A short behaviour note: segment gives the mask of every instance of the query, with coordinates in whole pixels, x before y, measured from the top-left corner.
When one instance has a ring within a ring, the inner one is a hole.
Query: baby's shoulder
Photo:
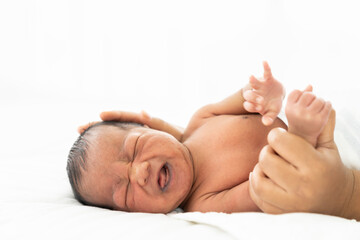
[[[183,140],[186,140],[188,138],[195,132],[199,129],[205,124],[209,121],[213,119],[217,115],[212,114],[211,109],[211,105],[206,105],[198,110],[194,113],[185,129],[183,137]]]

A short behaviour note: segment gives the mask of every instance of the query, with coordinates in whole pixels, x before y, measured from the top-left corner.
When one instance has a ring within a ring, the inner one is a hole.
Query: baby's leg
[[[311,92],[303,92],[299,90],[295,90],[289,95],[285,111],[289,124],[288,131],[302,137],[312,144],[315,148],[319,136],[327,122],[332,108],[330,102],[326,102],[322,99],[317,97]]]

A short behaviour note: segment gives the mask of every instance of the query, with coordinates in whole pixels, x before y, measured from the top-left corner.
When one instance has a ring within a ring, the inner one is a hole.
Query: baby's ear
[[[101,121],[92,121],[94,122],[90,122],[86,124],[79,126],[77,130],[79,134],[81,134],[87,129],[91,126],[92,126],[100,122]]]

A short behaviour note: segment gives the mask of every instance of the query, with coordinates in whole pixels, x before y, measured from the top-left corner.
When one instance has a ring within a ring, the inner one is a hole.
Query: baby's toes
[[[325,102],[324,100],[320,98],[316,98],[309,106],[308,109],[310,109],[308,110],[315,114],[318,113],[324,108]]]
[[[320,113],[324,120],[326,120],[327,123],[327,121],[332,109],[332,105],[328,100],[326,103],[325,101],[325,105],[322,109]]]
[[[302,94],[302,93],[304,93],[299,90],[295,90],[291,92],[288,97],[287,104],[288,106],[288,104],[292,104],[296,103]]]
[[[316,96],[311,92],[303,92],[303,93],[300,97],[298,101],[299,104],[303,106],[308,106],[315,100]]]

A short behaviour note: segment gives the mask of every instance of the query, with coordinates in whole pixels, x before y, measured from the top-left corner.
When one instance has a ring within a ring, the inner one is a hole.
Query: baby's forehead
[[[106,124],[95,127],[91,132],[88,139],[90,144],[88,155],[91,160],[90,161],[94,163],[99,163],[100,161],[103,165],[106,162],[110,162],[114,161],[119,158],[123,150],[125,140],[132,130],[140,127],[141,128],[143,127],[139,125],[129,125],[131,124],[123,125],[104,125]]]
[[[109,174],[109,170],[114,162],[116,162],[121,154],[124,141],[126,135],[129,130],[122,129],[112,126],[99,126],[95,129],[92,129],[88,137],[89,145],[87,152],[87,169],[84,173],[83,179],[86,181],[85,185],[93,188],[100,184],[101,180]]]
[[[133,129],[135,128],[142,127],[141,125],[135,123],[131,123],[111,122],[103,122],[98,125],[93,127],[93,129],[91,129],[91,135],[99,141],[105,141],[105,138],[121,137],[121,136],[125,135]]]
[[[110,139],[117,138],[126,135],[126,133],[130,131],[130,129],[121,128],[116,126],[110,125],[101,125],[95,128],[94,128],[91,134],[92,138],[94,138],[95,141],[101,143],[101,142],[105,142]]]
[[[101,156],[110,155],[114,155],[120,150],[123,143],[125,137],[130,130],[121,129],[117,127],[111,126],[100,126],[95,129],[91,135],[89,140],[90,144],[89,152],[91,156],[99,156],[96,158],[101,158]]]
[[[105,164],[107,162],[112,162],[119,158],[123,150],[124,145],[126,137],[133,131],[137,131],[145,127],[141,125],[134,123],[105,122],[102,123],[94,127],[87,133],[88,135],[87,137],[89,144],[88,154],[90,162],[97,163]]]

